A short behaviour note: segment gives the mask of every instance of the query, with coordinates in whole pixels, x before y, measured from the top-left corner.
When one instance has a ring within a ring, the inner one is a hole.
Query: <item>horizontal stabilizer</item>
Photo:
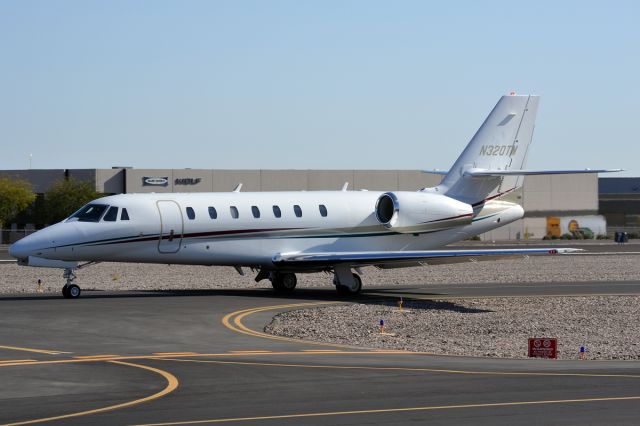
[[[447,175],[449,172],[449,170],[443,170],[435,169],[433,170],[422,170],[423,173],[426,173],[438,175]]]
[[[475,177],[490,176],[517,176],[540,175],[574,174],[587,174],[620,172],[625,170],[623,169],[579,169],[573,170],[569,169],[561,170],[501,170],[475,169],[469,169],[464,172],[465,176]]]
[[[532,255],[548,255],[573,253],[582,251],[581,249],[569,248],[529,248],[527,249],[493,249],[471,250],[438,250],[416,251],[372,251],[333,253],[329,252],[323,253],[288,253],[278,254],[273,257],[273,263],[280,266],[301,267],[330,267],[340,264],[347,264],[352,267],[363,266],[394,267],[393,265],[401,266],[456,263],[464,261],[495,260],[499,259],[524,257]]]

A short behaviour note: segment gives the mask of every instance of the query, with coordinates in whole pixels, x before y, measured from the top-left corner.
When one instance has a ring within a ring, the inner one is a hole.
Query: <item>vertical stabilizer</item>
[[[477,206],[487,200],[512,191],[522,185],[523,176],[471,176],[465,172],[484,170],[522,170],[525,165],[528,148],[531,143],[539,100],[539,96],[523,95],[508,95],[501,98],[438,187],[438,190],[455,199]]]

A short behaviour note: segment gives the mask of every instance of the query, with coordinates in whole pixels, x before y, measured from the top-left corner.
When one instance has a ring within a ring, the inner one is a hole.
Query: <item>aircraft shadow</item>
[[[469,314],[478,313],[489,313],[495,311],[484,309],[472,308],[461,305],[451,301],[415,299],[411,299],[403,298],[403,309],[418,310],[426,310],[449,311],[459,313]],[[372,305],[389,306],[387,307],[398,309],[398,306],[395,300],[391,301],[387,299],[382,301],[362,302],[361,303]]]
[[[151,290],[125,290],[121,291],[83,290],[80,300],[85,299],[124,298],[169,297],[200,297],[221,296],[263,298],[285,300],[294,300],[343,301],[382,300],[387,299],[383,296],[377,295],[374,289],[365,290],[357,296],[339,296],[333,288],[300,288],[289,294],[275,292],[267,287],[258,289],[183,289]],[[62,295],[50,293],[44,294],[29,293],[25,294],[9,294],[0,296],[0,301],[23,300],[46,300],[63,299]]]

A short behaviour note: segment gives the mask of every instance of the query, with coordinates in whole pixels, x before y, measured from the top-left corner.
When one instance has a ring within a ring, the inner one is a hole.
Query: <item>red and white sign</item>
[[[528,357],[546,358],[557,359],[557,338],[529,338],[528,343]]]

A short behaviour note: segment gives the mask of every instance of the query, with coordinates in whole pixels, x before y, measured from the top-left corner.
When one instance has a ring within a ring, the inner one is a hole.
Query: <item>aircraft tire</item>
[[[297,284],[297,279],[295,273],[276,273],[273,277],[271,282],[273,287],[275,291],[286,293],[293,292]]]
[[[76,284],[72,284],[64,287],[67,287],[67,297],[71,299],[76,299],[80,297],[81,291],[80,287]]]
[[[272,286],[275,291],[281,291],[282,289],[281,283],[277,277],[274,277],[271,281]]]
[[[353,276],[356,283],[356,288],[352,289],[346,286],[342,285],[338,283],[336,285],[336,289],[338,294],[346,296],[355,296],[361,293],[362,287],[362,281],[361,277],[357,274],[353,272]]]
[[[66,285],[64,285],[62,289],[62,294],[64,298],[69,298],[68,290],[68,286]]]

